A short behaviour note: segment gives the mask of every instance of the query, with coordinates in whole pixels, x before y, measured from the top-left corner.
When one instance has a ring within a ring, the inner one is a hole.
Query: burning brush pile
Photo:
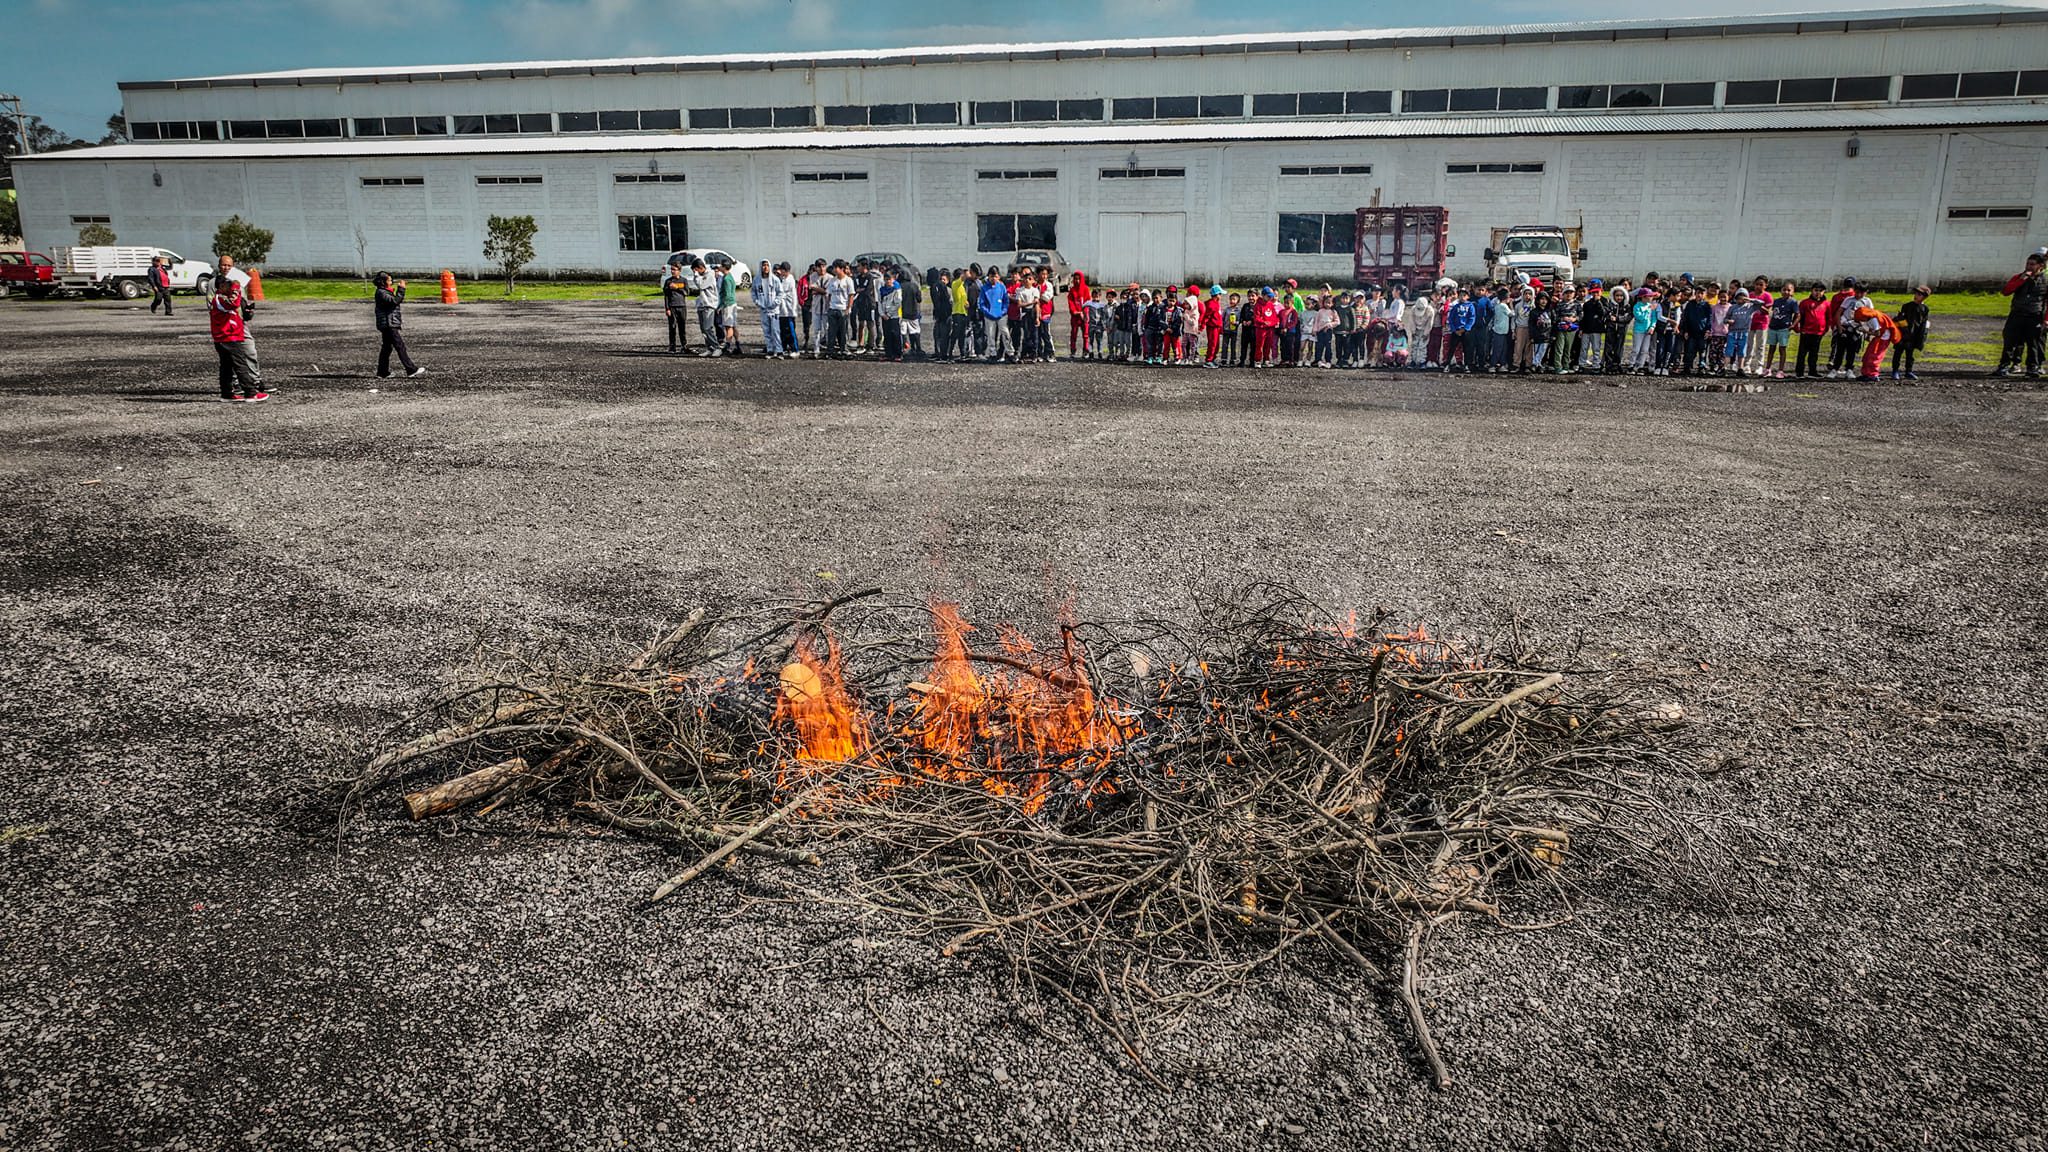
[[[977,630],[953,604],[886,605],[873,590],[822,603],[775,603],[717,614],[700,611],[621,668],[543,667],[508,661],[440,697],[410,722],[421,733],[375,758],[358,789],[406,780],[414,819],[533,803],[685,846],[692,863],[652,891],[655,901],[743,853],[793,867],[820,863],[820,853],[858,852],[857,879],[813,898],[884,909],[949,955],[984,955],[1019,998],[1067,1004],[1145,1071],[1148,1033],[1293,954],[1346,966],[1397,991],[1435,1082],[1450,1083],[1418,996],[1423,947],[1433,930],[1461,915],[1517,928],[1509,905],[1520,891],[1549,906],[1588,860],[1691,852],[1698,840],[1653,787],[1663,721],[1597,675],[1568,677],[1527,657],[1325,612],[1296,593],[1268,585],[1200,604],[1190,621],[1066,622],[1041,646],[1014,629]],[[443,782],[417,788],[431,768]]]

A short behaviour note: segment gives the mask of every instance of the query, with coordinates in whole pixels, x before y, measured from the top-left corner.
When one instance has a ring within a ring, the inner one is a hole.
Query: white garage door
[[[871,213],[796,213],[791,218],[788,258],[796,270],[807,268],[812,260],[822,258],[828,261],[841,258],[850,259],[857,255],[871,250]]]
[[[1179,281],[1186,269],[1186,213],[1101,213],[1097,223],[1099,275],[1104,283],[1136,281],[1148,284],[1162,284]]]

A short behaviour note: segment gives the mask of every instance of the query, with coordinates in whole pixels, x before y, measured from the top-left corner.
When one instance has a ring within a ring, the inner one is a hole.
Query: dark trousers
[[[1892,373],[1912,373],[1914,369],[1914,361],[1917,349],[1900,343],[1892,348],[1891,365]]]
[[[377,372],[378,377],[388,377],[390,373],[390,357],[395,352],[407,374],[416,370],[416,366],[410,357],[400,329],[392,328],[379,329],[381,338]]]
[[[261,378],[247,342],[217,342],[213,345],[217,351],[219,388],[223,399],[232,399],[236,396],[235,388],[239,381],[243,395],[254,396],[261,392]]]
[[[684,313],[669,309],[667,313],[667,335],[669,352],[687,351],[688,322]]]
[[[1684,334],[1682,360],[1680,371],[1682,375],[1692,375],[1706,350],[1707,333],[1702,332],[1688,332]]]
[[[1465,364],[1468,371],[1478,371],[1488,367],[1491,347],[1491,333],[1487,330],[1475,327],[1465,334],[1466,345]]]
[[[1819,356],[1821,344],[1821,334],[1798,333],[1797,338],[1797,345],[1794,376],[1816,376],[1820,375]]]
[[[781,340],[781,345],[785,355],[792,355],[798,353],[802,347],[796,342],[797,320],[793,316],[779,316],[775,321]]]
[[[2044,355],[2044,330],[2041,318],[2025,316],[2008,316],[2003,329],[2003,346],[2000,368],[2020,369],[2023,359],[2026,372],[2031,374],[2041,371]]]
[[[848,327],[848,315],[846,311],[828,311],[828,326],[826,344],[826,350],[830,355],[843,356],[847,351]]]
[[[1846,335],[1838,332],[1834,336],[1831,346],[1829,367],[1830,371],[1840,370],[1854,372],[1858,369],[1858,356],[1861,350],[1862,341],[1860,336],[1852,334]]]
[[[1626,340],[1625,332],[1612,331],[1604,333],[1601,368],[1604,373],[1619,373]]]
[[[902,359],[903,351],[902,320],[892,317],[882,319],[883,339],[883,350],[885,358],[891,360]]]
[[[165,316],[172,315],[172,296],[168,287],[158,286],[153,288],[153,293],[150,311],[154,314],[160,304],[163,308]]]

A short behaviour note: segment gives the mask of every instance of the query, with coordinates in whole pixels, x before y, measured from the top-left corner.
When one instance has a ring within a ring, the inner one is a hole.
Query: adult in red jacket
[[[170,279],[164,258],[160,256],[153,256],[148,274],[148,281],[152,290],[152,299],[150,310],[153,315],[161,304],[166,316],[172,315],[172,300]]]
[[[1201,307],[1201,321],[1206,336],[1205,365],[1210,368],[1217,367],[1225,321],[1225,303],[1223,299],[1223,288],[1219,285],[1213,285]]]
[[[1076,270],[1072,275],[1067,292],[1067,308],[1069,315],[1069,356],[1075,358],[1088,349],[1088,314],[1087,306],[1093,296],[1083,273]]]
[[[220,399],[225,402],[251,402],[267,400],[268,396],[262,389],[260,371],[251,352],[243,312],[242,290],[239,283],[224,276],[214,280],[214,292],[209,298],[209,325],[219,364]],[[242,393],[238,396],[235,389],[238,382]]]

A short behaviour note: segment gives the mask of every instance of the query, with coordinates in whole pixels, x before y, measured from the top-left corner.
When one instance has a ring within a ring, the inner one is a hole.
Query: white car
[[[738,289],[743,293],[750,288],[754,265],[739,259],[722,250],[710,249],[675,250],[668,256],[668,262],[680,265],[687,273],[693,261],[701,259],[709,270],[715,270],[720,262],[730,262]]]

